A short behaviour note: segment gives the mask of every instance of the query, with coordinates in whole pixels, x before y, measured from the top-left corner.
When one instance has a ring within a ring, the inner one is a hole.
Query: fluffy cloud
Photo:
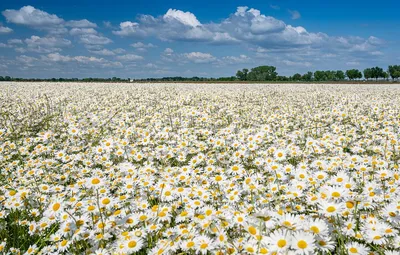
[[[64,34],[68,32],[68,29],[65,27],[82,28],[95,28],[98,26],[96,24],[91,22],[86,19],[66,21],[54,14],[50,14],[42,10],[36,8],[32,6],[24,6],[18,10],[12,9],[7,9],[1,13],[6,18],[7,22],[12,23],[19,25],[23,25],[31,27],[39,30],[43,30],[48,32],[51,34]],[[0,30],[1,32],[1,25]]]
[[[93,45],[103,45],[107,44],[112,43],[112,40],[106,37],[100,35],[92,34],[84,34],[80,36],[80,42],[84,44]]]
[[[170,54],[174,53],[174,50],[170,48],[166,48],[164,51],[164,54],[168,55],[172,55]]]
[[[189,12],[184,12],[179,10],[173,9],[169,9],[165,15],[163,17],[164,21],[168,23],[172,23],[176,22],[190,27],[194,27],[201,26],[201,24],[197,19],[195,15]]]
[[[154,17],[150,15],[141,15],[138,20],[139,22],[126,21],[121,23],[118,31],[113,31],[114,34],[122,36],[132,36],[140,38],[150,36],[155,36],[163,40],[171,41],[169,40],[194,41],[223,41],[234,40],[226,34],[219,32],[212,32],[207,27],[202,25],[192,13],[173,9],[169,9],[165,15],[158,17]]]
[[[113,52],[117,54],[121,54],[126,52],[127,51],[121,48],[116,48],[118,49],[114,49]]]
[[[119,62],[110,61],[103,58],[99,58],[91,56],[74,56],[62,55],[58,53],[52,53],[45,56],[42,56],[41,60],[46,62],[49,61],[59,63],[70,63],[68,62],[77,63],[82,65],[86,65],[89,67],[95,66],[106,67],[123,67],[123,65]]]
[[[120,23],[120,29],[112,32],[117,35],[140,37],[155,36],[162,40],[183,41],[202,41],[212,43],[236,43],[240,42],[254,44],[266,47],[283,47],[307,45],[320,43],[325,39],[326,35],[322,34],[309,33],[302,27],[294,27],[286,24],[282,21],[269,16],[264,15],[258,10],[246,7],[238,7],[236,12],[219,23],[202,24],[193,13],[169,9],[165,15],[158,17],[154,17],[150,15],[141,15],[137,22],[127,21]]]
[[[61,51],[61,48],[67,47],[71,45],[71,41],[70,41],[66,39],[55,37],[41,37],[33,35],[29,38],[25,39],[25,42],[27,46],[26,50],[41,53],[48,53],[52,52]]]
[[[17,61],[22,63],[23,65],[28,66],[30,67],[35,66],[38,61],[38,59],[36,58],[24,55],[20,55],[22,56],[17,56],[16,59]]]
[[[224,63],[231,64],[238,64],[247,63],[251,62],[251,58],[243,54],[242,55],[236,56],[227,56],[222,58],[222,60]]]
[[[3,26],[4,25],[0,24],[0,34],[4,34],[11,33],[13,30],[11,28]]]
[[[90,34],[97,34],[97,31],[95,29],[91,28],[73,28],[69,31],[70,35],[75,36]]]
[[[130,45],[135,48],[153,48],[157,46],[154,45],[150,43],[146,44],[145,44],[141,42],[137,42]]]
[[[19,39],[10,39],[6,42],[8,42],[8,44],[23,44],[23,41]]]
[[[3,43],[0,43],[0,48],[10,48],[13,46],[8,44]]]
[[[89,51],[92,53],[97,55],[108,56],[112,56],[116,54],[112,51],[107,49],[101,49],[103,50],[99,50]]]
[[[130,46],[134,47],[136,50],[146,52],[144,51],[148,51],[146,50],[150,48],[155,48],[156,46],[150,43],[146,44],[141,42],[137,42],[130,45]]]
[[[182,56],[186,59],[194,63],[208,63],[216,61],[216,57],[208,53],[196,52],[192,52],[188,53],[184,53]]]
[[[86,19],[81,19],[83,20],[73,20],[66,22],[66,26],[78,28],[96,28],[97,26],[97,24],[93,23]]]
[[[117,56],[117,59],[123,61],[139,61],[144,59],[143,57],[138,55],[132,54],[127,54],[125,55]]]
[[[332,37],[324,33],[307,31],[304,27],[298,26],[293,26],[273,17],[262,14],[259,10],[242,6],[237,8],[236,12],[230,15],[218,23],[201,23],[193,13],[173,9],[169,9],[164,15],[156,17],[149,15],[140,15],[136,21],[125,21],[120,24],[119,30],[114,30],[113,33],[120,36],[132,36],[138,38],[155,37],[161,40],[172,41],[191,41],[204,42],[212,44],[217,44],[238,43],[255,46],[271,50],[289,51],[294,49],[307,48],[313,49],[328,48],[338,51],[343,50],[350,52],[365,52],[375,48],[380,43],[378,38],[372,38]],[[290,10],[293,19],[297,19],[301,17],[300,12]]]
[[[64,20],[60,18],[56,15],[45,12],[35,8],[32,6],[25,6],[18,10],[8,9],[2,12],[8,22],[21,25],[25,25],[34,27],[38,27],[51,26],[60,24],[64,22]]]

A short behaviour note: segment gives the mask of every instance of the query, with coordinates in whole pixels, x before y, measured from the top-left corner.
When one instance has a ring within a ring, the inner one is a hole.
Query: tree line
[[[275,66],[270,66],[266,65],[252,68],[250,70],[246,68],[237,71],[235,76],[214,78],[198,77],[183,77],[179,76],[156,78],[144,78],[140,79],[112,77],[112,78],[67,78],[47,78],[43,79],[39,78],[15,78],[8,76],[0,76],[0,81],[40,81],[63,82],[188,82],[239,81],[301,81],[305,82],[318,81],[339,81],[350,80],[350,81],[363,79],[368,80],[388,80],[390,79],[399,81],[400,75],[400,65],[390,65],[386,71],[379,67],[366,68],[362,71],[355,69],[350,69],[345,71],[339,70],[325,70],[327,71],[318,70],[314,72],[309,71],[303,74],[297,73],[291,76],[286,76],[278,75]]]
[[[272,66],[260,66],[253,68],[249,70],[245,68],[236,72],[236,78],[241,81],[342,81],[347,79],[350,80],[358,80],[363,78],[367,80],[383,80],[381,79],[389,80],[390,77],[393,80],[398,80],[400,77],[400,65],[390,65],[386,71],[379,67],[365,68],[362,73],[359,69],[350,69],[345,71],[339,70],[330,70],[324,71],[318,70],[314,72],[308,72],[303,74],[297,73],[291,76],[279,76],[276,71],[276,67]]]

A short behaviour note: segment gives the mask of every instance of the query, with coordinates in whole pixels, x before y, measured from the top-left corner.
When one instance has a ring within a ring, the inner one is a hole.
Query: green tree
[[[244,68],[245,69],[239,70],[237,71],[236,76],[239,80],[243,81],[247,80],[248,73],[248,69]]]
[[[400,65],[390,65],[388,68],[389,75],[390,75],[393,80],[396,79],[400,78]]]
[[[297,73],[292,76],[292,80],[296,81],[300,81],[302,79],[302,75],[298,73]]]
[[[277,75],[276,68],[277,67],[271,66],[257,66],[259,67],[252,68],[250,72],[248,73],[247,78],[248,80],[255,81],[269,81],[276,80]]]
[[[314,72],[314,79],[317,81],[323,81],[327,80],[326,73],[323,71],[318,71],[320,70]]]
[[[348,80],[361,79],[362,77],[362,73],[357,69],[351,69],[346,71],[346,76],[350,79]]]
[[[371,68],[366,68],[366,70],[365,68],[363,72],[364,74],[364,78],[368,80],[373,77],[372,70]]]
[[[344,80],[345,78],[345,73],[343,71],[339,70],[337,70],[336,73],[335,77],[336,75],[336,80]]]
[[[313,73],[312,72],[308,72],[302,76],[302,80],[307,81],[311,81],[313,77]]]

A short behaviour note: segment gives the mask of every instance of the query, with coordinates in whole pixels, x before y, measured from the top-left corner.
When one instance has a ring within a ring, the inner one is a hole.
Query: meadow
[[[2,82],[0,86],[0,254],[90,254],[101,255],[126,254],[400,254],[400,175],[399,171],[400,149],[400,85],[356,84],[183,84],[27,83]]]

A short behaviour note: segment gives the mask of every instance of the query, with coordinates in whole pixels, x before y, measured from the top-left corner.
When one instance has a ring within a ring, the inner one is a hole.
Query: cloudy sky
[[[329,1],[313,0],[301,1],[295,0],[221,1],[205,0],[201,1],[173,0],[96,1],[92,0],[44,1],[13,0],[0,2],[0,75],[18,77],[124,77],[202,76],[213,77],[234,75],[236,70],[261,65],[277,65],[279,74],[288,75],[316,70],[362,68],[378,65],[385,68],[390,64],[400,64],[400,3],[396,0],[379,2],[367,0],[341,0]]]

